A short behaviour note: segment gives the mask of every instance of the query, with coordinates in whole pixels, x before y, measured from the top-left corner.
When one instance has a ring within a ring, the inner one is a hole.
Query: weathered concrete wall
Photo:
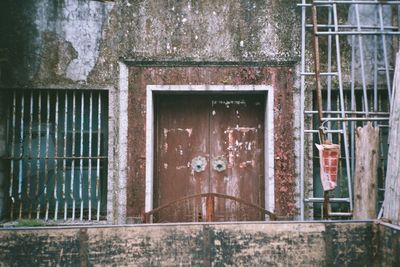
[[[117,199],[128,187],[128,205],[133,209],[141,210],[141,203],[134,202],[131,196],[143,194],[143,185],[138,180],[143,170],[143,158],[134,161],[123,170],[117,159],[129,158],[133,151],[126,151],[118,142],[125,140],[119,134],[120,119],[127,115],[119,113],[127,111],[119,105],[126,95],[120,91],[120,62],[152,62],[156,65],[160,63],[174,61],[177,66],[197,62],[213,62],[217,67],[232,62],[239,66],[255,67],[261,62],[264,66],[275,65],[293,66],[299,59],[299,10],[296,6],[296,2],[291,0],[254,0],[234,1],[216,0],[194,1],[148,1],[130,0],[104,1],[56,0],[49,1],[41,0],[32,2],[5,0],[0,2],[0,48],[4,53],[6,60],[0,62],[0,88],[75,88],[80,89],[109,88],[113,98],[110,107],[110,140],[110,162],[109,181],[113,181],[113,194],[109,194],[109,220],[114,222],[121,221],[120,205]],[[294,192],[295,183],[293,145],[293,133],[282,129],[293,126],[291,77],[283,72],[278,79],[283,91],[276,92],[276,105],[287,101],[286,109],[278,111],[276,117],[284,135],[290,143],[288,149],[280,152],[277,173],[279,169],[289,168],[290,173],[278,183],[282,198],[275,201],[283,215],[295,215]],[[128,171],[135,176],[130,176],[126,188],[120,174]],[[145,100],[138,91],[132,94],[138,94],[139,107],[143,106]],[[140,144],[144,142],[139,133],[133,140]],[[249,84],[259,84],[250,80],[253,74],[242,71],[242,75],[250,75]],[[227,79],[218,82],[235,84],[235,81]],[[277,148],[285,148],[286,144],[278,141]],[[129,112],[142,112],[133,107]],[[199,79],[203,84],[208,81]],[[137,216],[138,211],[130,216]],[[244,77],[241,82],[247,82]]]
[[[400,266],[400,227],[389,224],[380,224],[376,235],[375,242],[377,242],[377,247],[378,249],[376,254],[377,258],[377,262],[379,262],[380,266]]]
[[[3,1],[2,12],[2,39],[0,47],[8,50],[8,59],[3,68],[2,82],[7,85],[26,85],[30,86],[49,85],[62,85],[85,82],[89,73],[96,63],[100,49],[103,23],[114,4],[91,1],[82,1],[70,0],[56,1],[35,1],[31,3],[24,3],[20,1]]]
[[[322,223],[295,223],[205,224],[157,225],[113,227],[97,227],[9,229],[0,229],[0,262],[7,266],[38,265],[42,266],[71,265],[75,266],[102,265],[157,266],[372,266],[374,246],[372,242],[374,224],[370,222]]]

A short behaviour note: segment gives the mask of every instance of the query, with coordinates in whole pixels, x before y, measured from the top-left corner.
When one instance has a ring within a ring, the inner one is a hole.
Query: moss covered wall
[[[373,237],[375,225],[371,222],[321,223],[294,223],[199,224],[159,225],[112,227],[90,227],[11,229],[0,229],[0,264],[24,266],[32,264],[40,266],[73,265],[89,266],[94,265],[165,266],[374,266],[374,249]]]
[[[3,70],[0,81],[2,86],[36,86],[97,85],[116,86],[119,59],[143,60],[155,60],[236,61],[256,61],[285,62],[299,59],[299,19],[295,1],[289,0],[258,0],[226,1],[222,0],[184,1],[134,1],[130,0],[104,1],[59,0],[30,2],[5,0],[1,2],[0,48],[8,51],[8,61],[1,64]]]

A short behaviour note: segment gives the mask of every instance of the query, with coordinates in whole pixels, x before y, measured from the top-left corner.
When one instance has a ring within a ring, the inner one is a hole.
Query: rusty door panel
[[[265,101],[263,95],[236,95],[232,96],[226,96],[216,97],[212,99],[210,120],[211,162],[224,162],[227,167],[219,169],[215,163],[211,170],[211,190],[216,193],[220,193],[237,197],[246,201],[260,206],[264,206],[264,180],[262,175],[264,171],[264,105]],[[243,210],[239,203],[230,200],[218,199],[216,202],[215,220],[261,220],[258,210]]]
[[[264,184],[263,180],[264,166],[264,106],[265,100],[263,95],[161,95],[156,98],[157,127],[155,152],[156,156],[155,203],[159,207],[190,195],[206,193],[217,193],[236,197],[259,206],[264,206]],[[212,204],[214,208],[211,217],[209,203],[203,198],[193,198],[159,212],[155,220],[166,222],[204,221],[212,219],[214,221],[257,220],[264,219],[258,210],[248,210],[238,202],[228,199],[218,198]]]
[[[208,169],[196,171],[192,169],[191,163],[194,157],[201,157],[207,160],[209,156],[208,151],[209,136],[208,133],[208,121],[203,118],[207,111],[207,104],[206,100],[195,96],[165,95],[158,98],[157,112],[158,116],[157,131],[157,142],[156,155],[158,155],[156,164],[158,177],[155,194],[156,199],[155,203],[159,206],[191,194],[197,194],[208,191],[208,180],[209,174]],[[164,214],[160,214],[164,221],[197,221],[203,217],[201,200],[195,200],[172,210],[166,210]]]

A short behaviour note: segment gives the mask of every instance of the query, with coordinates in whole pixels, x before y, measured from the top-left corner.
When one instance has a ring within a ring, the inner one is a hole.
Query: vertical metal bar
[[[45,158],[45,173],[44,194],[44,198],[46,203],[45,218],[46,222],[48,220],[49,208],[48,184],[49,180],[49,152],[49,146],[50,126],[50,92],[46,92],[47,95],[46,100],[46,107],[47,105],[46,112],[46,131]]]
[[[19,154],[19,171],[18,178],[19,176],[18,183],[18,191],[19,211],[19,216],[20,220],[22,217],[22,213],[23,203],[22,199],[23,181],[23,156],[24,134],[24,119],[25,99],[25,94],[22,90],[21,97],[21,105],[20,126],[20,134],[19,147],[20,145]]]
[[[345,112],[343,86],[341,68],[341,61],[340,48],[339,35],[335,34],[336,51],[337,57],[337,63],[338,81],[340,97],[341,115],[344,119],[345,115]],[[342,123],[343,137],[345,152],[346,169],[347,175],[349,193],[350,205],[350,211],[353,211],[352,194],[351,176],[350,167],[349,157],[348,144],[346,127],[346,123],[344,120]],[[338,23],[337,8],[336,4],[333,4],[333,15],[335,32],[338,32]]]
[[[373,83],[374,97],[373,110],[375,113],[378,109],[378,85],[377,87],[378,79],[378,42],[376,34],[374,37],[374,72]]]
[[[355,35],[351,36],[352,41],[351,62],[350,83],[351,81],[351,102],[350,100],[351,111],[356,112],[355,99],[355,50]],[[351,158],[351,175],[354,175],[355,167],[355,123],[353,120],[350,124],[350,140],[351,146],[350,150]]]
[[[41,151],[41,111],[42,93],[43,92],[39,91],[38,102],[38,133],[37,137],[38,141],[37,149],[38,147],[37,154],[37,162],[36,160],[37,165],[36,180],[37,178],[35,195],[36,201],[36,218],[39,219],[40,215],[40,207],[41,209],[40,197],[41,193],[40,192],[40,171]]]
[[[64,221],[68,220],[67,219],[67,211],[68,205],[66,195],[66,167],[67,145],[68,125],[68,94],[66,90],[64,93],[65,102],[64,105],[64,134],[63,139],[64,137],[63,144],[63,164],[62,185],[62,197],[64,204]]]
[[[368,101],[367,96],[367,92],[365,76],[364,51],[363,43],[362,36],[363,35],[358,35],[359,50],[361,63],[361,68],[362,86],[363,90],[364,106],[364,110],[367,117],[369,114]],[[360,21],[359,12],[359,5],[355,3],[356,22],[358,31],[361,31]]]
[[[89,142],[88,159],[89,157],[88,164],[88,220],[90,221],[92,216],[91,215],[91,203],[92,205],[91,198],[91,193],[92,187],[91,183],[92,175],[92,127],[93,119],[92,121],[93,107],[93,93],[94,92],[90,91],[89,108]]]
[[[27,174],[27,182],[26,195],[28,206],[29,204],[28,218],[31,219],[32,207],[32,205],[30,195],[30,189],[31,183],[30,176],[31,178],[32,160],[32,138],[33,118],[33,107],[34,99],[33,90],[30,90],[30,108],[29,129],[29,141],[28,146],[29,152],[28,157],[29,155]]]
[[[57,90],[56,93],[55,114],[55,137],[54,158],[54,179],[53,196],[55,201],[54,216],[54,220],[57,221],[58,217],[58,210],[59,204],[58,195],[57,190],[58,192],[58,185],[57,181],[58,177],[58,141],[59,135],[58,137],[59,117],[59,93]]]
[[[391,93],[392,95],[391,88],[390,73],[389,66],[387,50],[386,43],[386,36],[385,34],[381,34],[382,39],[383,51],[384,56],[385,72],[386,80],[387,84],[388,96],[389,101],[391,98]],[[383,14],[382,3],[379,3],[378,6],[378,10],[380,26],[380,29],[383,33],[384,29],[383,18]]]
[[[304,207],[305,191],[304,193],[305,188],[304,169],[305,156],[304,145],[305,140],[304,135],[304,117],[305,85],[305,77],[303,74],[301,77],[300,100],[300,206],[300,216],[301,220],[305,220]],[[306,13],[305,0],[301,0],[303,5],[302,7],[301,28],[301,73],[305,73],[305,53],[306,23]]]
[[[332,109],[331,103],[332,91],[332,76],[328,74],[327,81],[327,111],[331,111]],[[332,34],[328,35],[328,73],[332,72]],[[332,20],[332,12],[331,7],[329,7],[328,18],[328,25],[331,26]],[[332,141],[332,135],[330,132],[328,135],[328,139]],[[328,129],[332,128],[331,127],[331,123],[329,120],[328,125]],[[331,32],[331,27],[329,27],[327,32]],[[331,117],[330,113],[327,117]]]
[[[83,146],[84,126],[84,92],[81,92],[81,118],[80,123],[81,121],[80,130],[80,165],[79,184],[79,190],[80,208],[80,219],[82,222],[83,218],[83,170]]]
[[[11,129],[12,133],[11,150],[10,156],[11,158],[10,165],[10,181],[9,196],[11,200],[10,211],[10,217],[12,221],[13,219],[13,213],[14,209],[15,199],[13,195],[14,179],[14,165],[15,149],[16,129],[16,93],[14,90],[13,94],[13,98],[12,119],[12,125]]]
[[[101,197],[99,196],[100,190],[99,191],[100,184],[100,158],[101,148],[100,150],[101,144],[101,112],[102,114],[101,95],[99,91],[98,96],[98,116],[97,121],[98,119],[97,140],[97,156],[96,177],[96,192],[97,212],[97,220],[98,222],[100,217]]]
[[[74,188],[75,168],[75,144],[76,124],[76,91],[73,91],[73,97],[72,120],[73,118],[72,125],[72,154],[71,173],[70,192],[70,196],[72,200],[72,219],[74,222],[75,218],[75,206],[76,204],[74,196]]]

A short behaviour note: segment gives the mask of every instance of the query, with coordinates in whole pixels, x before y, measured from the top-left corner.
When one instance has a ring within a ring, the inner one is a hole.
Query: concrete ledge
[[[195,224],[131,225],[117,226],[80,226],[0,229],[0,263],[6,266],[10,265],[23,266],[31,264],[44,266],[63,265],[119,265],[144,266],[271,266],[389,266],[399,262],[400,230],[372,221],[347,221],[343,222],[262,222]]]

